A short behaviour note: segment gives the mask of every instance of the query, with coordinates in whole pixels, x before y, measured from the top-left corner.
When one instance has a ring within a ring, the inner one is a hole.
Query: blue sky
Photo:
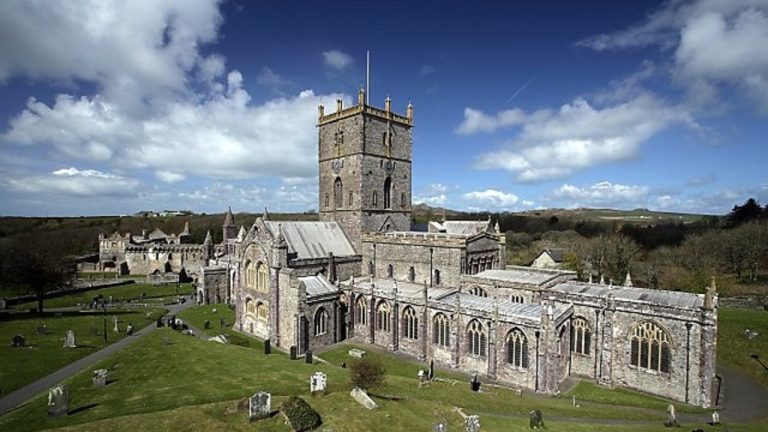
[[[317,104],[334,110],[336,97],[351,103],[365,79],[365,51],[371,50],[371,104],[382,106],[387,95],[401,113],[410,100],[415,108],[413,179],[414,201],[463,210],[513,211],[557,207],[613,207],[721,214],[750,197],[768,201],[765,139],[768,135],[768,1],[707,0],[660,2],[396,2],[333,2],[101,1],[7,1],[0,3],[0,215],[70,215],[129,214],[140,210],[189,209],[199,212],[220,212],[230,204],[235,211],[301,211],[317,208],[316,128]]]

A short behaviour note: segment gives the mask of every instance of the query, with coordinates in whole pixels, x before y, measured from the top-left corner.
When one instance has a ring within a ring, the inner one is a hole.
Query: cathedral
[[[424,232],[411,229],[413,107],[409,103],[404,115],[395,113],[388,97],[382,109],[369,105],[361,89],[356,105],[345,108],[339,99],[335,112],[326,114],[323,106],[318,107],[319,221],[272,221],[266,212],[248,227],[236,226],[230,210],[225,217],[223,244],[202,246],[200,253],[206,258],[196,271],[199,302],[228,302],[236,307],[235,329],[266,340],[279,349],[298,355],[346,340],[370,344],[445,367],[478,374],[499,383],[546,394],[557,394],[568,377],[580,377],[608,387],[625,387],[702,407],[713,407],[719,384],[715,375],[717,323],[717,297],[714,280],[705,295],[634,287],[629,279],[620,286],[578,281],[574,272],[505,265],[505,237],[496,223],[489,221],[432,221]]]

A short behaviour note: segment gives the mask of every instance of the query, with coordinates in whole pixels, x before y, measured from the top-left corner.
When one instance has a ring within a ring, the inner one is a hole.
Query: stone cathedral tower
[[[413,108],[409,102],[406,117],[392,112],[390,99],[386,98],[384,110],[366,104],[365,92],[360,89],[357,105],[344,109],[341,100],[337,100],[336,113],[325,115],[323,106],[318,106],[319,150],[319,215],[321,221],[336,221],[342,226],[357,250],[361,254],[361,234],[365,232],[403,231],[410,230],[412,181],[411,176]]]

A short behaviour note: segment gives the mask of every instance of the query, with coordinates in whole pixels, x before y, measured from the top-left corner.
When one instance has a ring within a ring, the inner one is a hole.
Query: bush
[[[235,334],[229,333],[228,332],[227,337],[227,338],[230,344],[245,347],[249,347],[250,345],[249,340],[244,337]]]
[[[365,390],[381,385],[383,382],[386,370],[379,360],[366,356],[359,360],[353,362],[350,366],[350,377],[352,385]]]
[[[305,431],[310,430],[322,424],[320,415],[304,400],[296,396],[292,396],[280,406],[281,411],[287,418],[294,431]]]

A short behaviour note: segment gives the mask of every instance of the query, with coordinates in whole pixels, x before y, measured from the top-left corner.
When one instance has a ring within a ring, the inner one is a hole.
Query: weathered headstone
[[[113,332],[118,333],[120,332],[118,316],[113,316],[114,327],[113,328]]]
[[[92,384],[96,387],[103,387],[107,385],[108,369],[98,369],[94,371],[92,377]]]
[[[72,330],[68,330],[66,334],[65,341],[63,347],[66,348],[76,348],[75,334]]]
[[[441,422],[441,423],[434,424],[432,428],[432,432],[447,432],[448,429],[446,424]]]
[[[712,416],[712,421],[711,425],[713,426],[720,425],[720,419],[719,412],[717,411],[713,411]]]
[[[69,394],[68,388],[64,385],[59,385],[49,389],[48,402],[48,417],[56,417],[68,414]]]
[[[22,347],[26,346],[26,340],[24,336],[19,334],[16,334],[12,339],[12,347]]]
[[[327,377],[325,373],[321,372],[315,372],[310,379],[310,389],[311,393],[320,392],[326,392]]]
[[[6,304],[6,300],[2,298],[0,298],[0,309],[6,309],[7,305]]]
[[[296,360],[297,358],[297,350],[296,346],[291,346],[289,350],[290,359],[292,360]]]
[[[477,372],[473,372],[471,375],[470,380],[470,387],[472,391],[477,392],[479,391],[480,387],[480,383],[479,378]]]
[[[204,321],[204,329],[208,330],[209,329],[211,328],[211,324],[209,320],[205,320],[207,321]]]
[[[674,405],[673,404],[669,404],[667,408],[668,416],[668,420],[663,424],[667,427],[679,427],[679,425],[678,421],[676,417],[676,410]]]
[[[126,332],[128,336],[132,336],[133,335],[135,330],[133,324],[131,323],[130,322],[126,328]]]
[[[43,324],[44,325],[38,326],[36,330],[38,335],[47,335],[48,331],[47,329],[47,325]]]
[[[350,393],[353,399],[368,409],[374,409],[378,407],[378,406],[368,395],[365,391],[355,386]]]
[[[208,338],[208,342],[209,341],[217,342],[223,344],[227,344],[229,343],[228,339],[226,335],[219,335],[214,337]]]
[[[469,415],[465,420],[465,432],[479,432],[480,430],[480,421],[479,416],[475,415]]]
[[[159,328],[163,327],[163,322],[162,318],[158,318],[156,322],[156,327]]]
[[[251,421],[269,417],[271,413],[271,394],[264,392],[258,392],[249,398],[249,419]]]
[[[530,429],[536,429],[544,427],[543,416],[540,410],[536,409],[529,412],[529,425]]]
[[[430,360],[430,365],[427,374],[427,378],[430,380],[434,379],[434,360]]]
[[[306,354],[305,355],[305,362],[308,364],[313,364],[313,354],[311,350],[307,350]]]
[[[366,352],[362,350],[358,349],[355,348],[348,351],[348,355],[357,358],[361,358],[365,356],[366,354]]]

